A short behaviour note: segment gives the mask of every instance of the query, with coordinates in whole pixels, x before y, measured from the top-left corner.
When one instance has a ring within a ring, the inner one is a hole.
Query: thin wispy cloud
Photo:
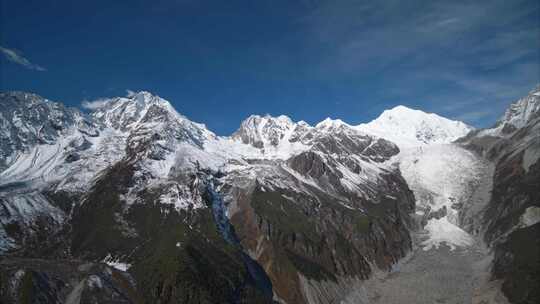
[[[474,112],[470,112],[464,113],[453,118],[462,121],[467,121],[476,122],[487,117],[490,117],[493,113],[490,111],[472,111]]]
[[[81,107],[83,108],[91,111],[96,110],[105,106],[110,102],[110,98],[96,98],[98,99],[90,100],[83,100],[81,103]],[[126,97],[132,97],[138,93],[134,91],[129,89],[126,89]]]
[[[101,99],[94,100],[92,101],[84,100],[81,104],[82,108],[89,110],[95,110],[105,106],[108,102],[110,100],[101,98]]]
[[[31,61],[23,56],[21,52],[15,51],[17,50],[7,48],[0,46],[0,51],[7,60],[22,66],[28,69],[38,71],[46,71],[47,69],[37,64],[32,63]]]

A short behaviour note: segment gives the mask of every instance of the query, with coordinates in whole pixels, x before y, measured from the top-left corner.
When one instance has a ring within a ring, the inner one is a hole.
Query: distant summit
[[[355,127],[360,131],[387,139],[395,143],[401,148],[415,146],[420,146],[433,143],[449,143],[465,135],[474,129],[462,122],[448,119],[432,113],[428,113],[399,105],[389,110],[385,110],[377,119],[365,124],[361,124]]]

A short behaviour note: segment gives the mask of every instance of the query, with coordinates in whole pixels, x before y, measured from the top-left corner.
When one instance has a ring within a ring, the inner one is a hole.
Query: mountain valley
[[[527,96],[515,102],[492,128],[477,130],[461,122],[401,106],[386,110],[375,121],[354,126],[337,119],[327,119],[313,126],[284,116],[252,115],[230,136],[220,136],[177,112],[169,102],[148,92],[130,92],[127,96],[103,99],[87,104],[84,112],[24,91],[0,93],[0,298],[2,303],[283,303],[539,303],[540,275],[540,86]]]

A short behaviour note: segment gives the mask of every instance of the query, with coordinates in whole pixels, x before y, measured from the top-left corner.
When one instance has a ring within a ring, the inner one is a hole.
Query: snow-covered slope
[[[37,145],[53,145],[59,139],[75,132],[89,136],[97,136],[98,133],[94,125],[76,109],[66,107],[62,104],[50,101],[35,94],[22,92],[10,92],[6,93],[0,93],[0,99],[2,103],[0,110],[0,172],[17,160],[17,153],[21,151],[27,151]]]
[[[0,173],[0,185],[18,182],[60,183],[59,187],[67,186],[76,189],[87,186],[91,178],[100,170],[122,157],[123,149],[118,146],[115,135],[107,130],[100,130],[98,125],[79,111],[45,99],[37,95],[20,92],[3,93],[0,97],[5,105],[0,111],[1,138],[2,148],[0,149],[1,161],[5,166]],[[68,180],[70,185],[65,185]]]
[[[426,113],[422,111],[408,108],[404,106],[397,106],[392,109],[384,111],[377,119],[365,124],[361,124],[355,127],[360,131],[387,139],[397,144],[400,148],[404,148],[425,145],[435,143],[439,144],[451,142],[469,133],[473,128],[467,125],[462,122],[450,120],[433,113]]]
[[[91,116],[96,122],[108,127],[122,132],[131,133],[135,137],[143,137],[149,134],[158,134],[164,137],[169,137],[184,141],[189,141],[192,143],[200,145],[205,139],[216,137],[202,124],[193,122],[177,112],[168,101],[158,96],[145,91],[135,93],[131,92],[125,97],[121,97],[99,100],[92,103],[87,103],[86,106],[92,109]]]
[[[293,122],[289,117],[282,115],[277,117],[253,115],[242,122],[239,129],[230,137],[225,139],[231,140],[232,148],[244,154],[245,157],[260,158],[276,158],[285,159],[297,153],[304,151],[308,149],[307,145],[299,141],[299,136],[313,127],[302,121],[297,123]],[[240,143],[250,146],[249,148],[239,146]]]
[[[74,109],[66,109],[60,104],[48,101],[36,95],[14,94],[11,100],[19,107],[15,110],[6,110],[0,114],[11,119],[2,119],[3,133],[2,141],[7,147],[2,153],[12,153],[6,157],[7,167],[0,175],[0,184],[26,181],[56,183],[62,186],[82,189],[89,186],[92,179],[100,171],[110,166],[125,156],[127,149],[137,151],[136,155],[148,165],[154,175],[167,175],[175,156],[174,152],[180,143],[201,146],[206,141],[216,136],[203,125],[195,123],[177,113],[168,101],[147,92],[139,92],[123,97],[100,100],[94,103],[89,117]],[[54,126],[41,126],[41,121],[47,121]],[[39,112],[34,108],[45,109]]]

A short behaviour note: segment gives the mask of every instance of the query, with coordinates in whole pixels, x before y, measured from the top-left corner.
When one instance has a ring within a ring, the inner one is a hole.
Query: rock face
[[[485,241],[494,249],[494,258],[492,272],[493,278],[503,280],[502,290],[512,303],[536,303],[540,301],[540,294],[537,287],[540,283],[540,233],[540,218],[538,214],[540,203],[540,87],[536,87],[528,96],[513,103],[503,117],[493,128],[479,131],[461,140],[462,144],[484,155],[495,163],[495,171],[493,177],[493,190],[490,201],[485,209],[482,223],[475,228],[483,230]]]
[[[1,111],[3,167],[0,176],[0,249],[6,262],[0,265],[7,279],[2,281],[2,301],[26,303],[19,296],[27,293],[56,302],[105,301],[160,303],[328,303],[349,298],[362,279],[368,278],[374,267],[387,269],[410,250],[409,216],[414,210],[414,198],[397,168],[386,162],[400,151],[392,142],[363,133],[340,121],[327,120],[315,126],[302,122],[292,122],[288,117],[253,116],[244,121],[238,131],[230,137],[220,137],[176,112],[168,102],[147,92],[132,93],[125,97],[100,100],[86,105],[92,111],[87,115],[31,94],[15,92],[1,95],[11,105]],[[107,264],[118,269],[111,272],[127,277],[126,281],[107,279]],[[81,261],[92,263],[97,271],[74,270]],[[50,259],[64,259],[66,266],[55,269]],[[28,283],[7,284],[18,278],[18,272]]]

